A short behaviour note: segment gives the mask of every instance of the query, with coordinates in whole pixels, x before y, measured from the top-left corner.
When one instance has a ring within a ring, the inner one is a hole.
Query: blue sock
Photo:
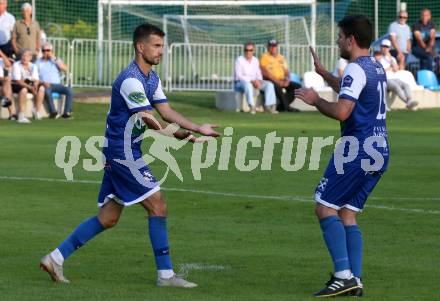
[[[320,224],[323,234],[324,239],[334,264],[334,268],[335,272],[337,272],[350,269],[350,265],[348,256],[346,238],[346,233],[343,224],[338,216],[329,216],[320,220]]]
[[[352,225],[348,226],[345,226],[346,237],[348,254],[351,268],[352,272],[354,276],[360,278],[361,276],[362,254],[363,243],[362,240],[362,235],[358,225]]]
[[[169,249],[167,233],[166,224],[166,218],[164,217],[154,216],[149,218],[149,234],[155,258],[157,270],[167,270],[172,269],[172,265],[169,253]]]
[[[66,259],[77,249],[84,245],[88,241],[101,232],[105,230],[96,215],[80,224],[69,237],[58,246],[59,250],[65,259]]]

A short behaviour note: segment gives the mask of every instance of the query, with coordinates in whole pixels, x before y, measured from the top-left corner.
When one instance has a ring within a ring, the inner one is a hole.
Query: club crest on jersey
[[[133,101],[134,102],[139,104],[143,103],[147,99],[145,94],[142,92],[133,92],[128,95],[129,100]]]
[[[353,78],[349,75],[348,75],[344,77],[343,80],[342,87],[351,87],[351,86],[353,82]]]

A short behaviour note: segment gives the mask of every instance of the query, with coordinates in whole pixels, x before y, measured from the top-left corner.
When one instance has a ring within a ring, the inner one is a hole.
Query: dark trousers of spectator
[[[6,43],[7,44],[0,45],[0,49],[7,57],[12,58],[14,53],[11,40]]]
[[[55,92],[61,95],[65,95],[66,96],[63,115],[71,112],[72,111],[73,93],[72,89],[69,87],[65,86],[61,84],[51,84],[50,87],[45,89],[45,99],[47,102],[49,107],[50,113],[56,113],[57,111],[55,108],[52,93]]]
[[[433,70],[433,57],[432,53],[427,52],[426,50],[418,46],[416,46],[412,48],[412,51],[413,55],[417,57],[420,61],[420,69],[423,70]]]
[[[289,111],[289,105],[294,101],[295,97],[294,93],[296,92],[294,91],[302,86],[298,84],[293,82],[290,82],[288,86],[286,88],[282,88],[282,87],[274,83],[273,82],[277,99],[277,110],[281,112],[285,111]]]

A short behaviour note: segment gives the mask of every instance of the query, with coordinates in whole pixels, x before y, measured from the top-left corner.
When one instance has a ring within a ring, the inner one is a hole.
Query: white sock
[[[55,261],[55,263],[59,265],[63,265],[64,261],[64,257],[63,256],[59,250],[58,248],[54,250],[50,253],[51,258]]]
[[[168,269],[166,270],[160,270],[156,271],[158,272],[158,277],[164,279],[168,279],[173,277],[175,273],[174,272],[172,269]]]
[[[21,113],[18,113],[18,119],[24,119],[25,117],[23,112],[19,112]]]
[[[359,277],[355,277],[356,280],[358,285],[359,285],[362,289],[363,285],[360,278]]]
[[[348,279],[352,277],[352,275],[351,270],[347,269],[348,270],[339,271],[334,273],[334,276],[337,278],[344,279]]]

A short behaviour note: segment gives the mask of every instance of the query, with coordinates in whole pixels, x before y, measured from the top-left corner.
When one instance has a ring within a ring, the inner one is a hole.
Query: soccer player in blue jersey
[[[199,133],[205,136],[216,137],[220,135],[214,130],[216,126],[211,124],[198,125],[190,121],[171,108],[162,90],[161,81],[152,67],[160,62],[163,53],[164,39],[164,32],[155,26],[148,24],[142,24],[135,29],[133,37],[133,44],[135,52],[135,59],[119,75],[112,87],[111,104],[107,118],[106,133],[107,146],[103,150],[106,160],[103,178],[98,200],[99,210],[98,214],[84,221],[56,248],[50,253],[43,257],[39,266],[48,273],[54,281],[68,283],[63,274],[63,263],[75,251],[101,232],[116,225],[125,206],[140,204],[148,213],[149,234],[155,258],[158,274],[157,285],[190,288],[198,286],[182,278],[174,273],[170,257],[166,225],[167,210],[164,198],[160,191],[159,185],[142,158],[140,137],[147,127],[157,130],[168,124],[163,121],[157,122],[151,114],[154,107],[164,121],[179,125],[182,129],[173,132],[174,138],[197,141],[191,132]],[[131,165],[126,163],[128,158],[132,159]],[[136,168],[136,175],[132,172]]]
[[[389,156],[386,123],[386,74],[380,63],[370,56],[369,49],[373,35],[372,25],[365,16],[347,16],[339,22],[339,36],[337,42],[342,57],[350,61],[345,69],[342,79],[335,77],[323,67],[312,47],[311,50],[316,70],[339,95],[337,102],[329,102],[323,99],[312,89],[300,89],[296,91],[296,96],[309,104],[314,106],[322,113],[341,122],[341,138],[322,178],[315,191],[316,206],[315,211],[321,227],[324,239],[334,265],[334,272],[324,288],[313,294],[318,297],[328,297],[348,294],[360,296],[364,293],[361,281],[362,246],[362,236],[355,217],[363,208],[367,198],[387,168]]]

